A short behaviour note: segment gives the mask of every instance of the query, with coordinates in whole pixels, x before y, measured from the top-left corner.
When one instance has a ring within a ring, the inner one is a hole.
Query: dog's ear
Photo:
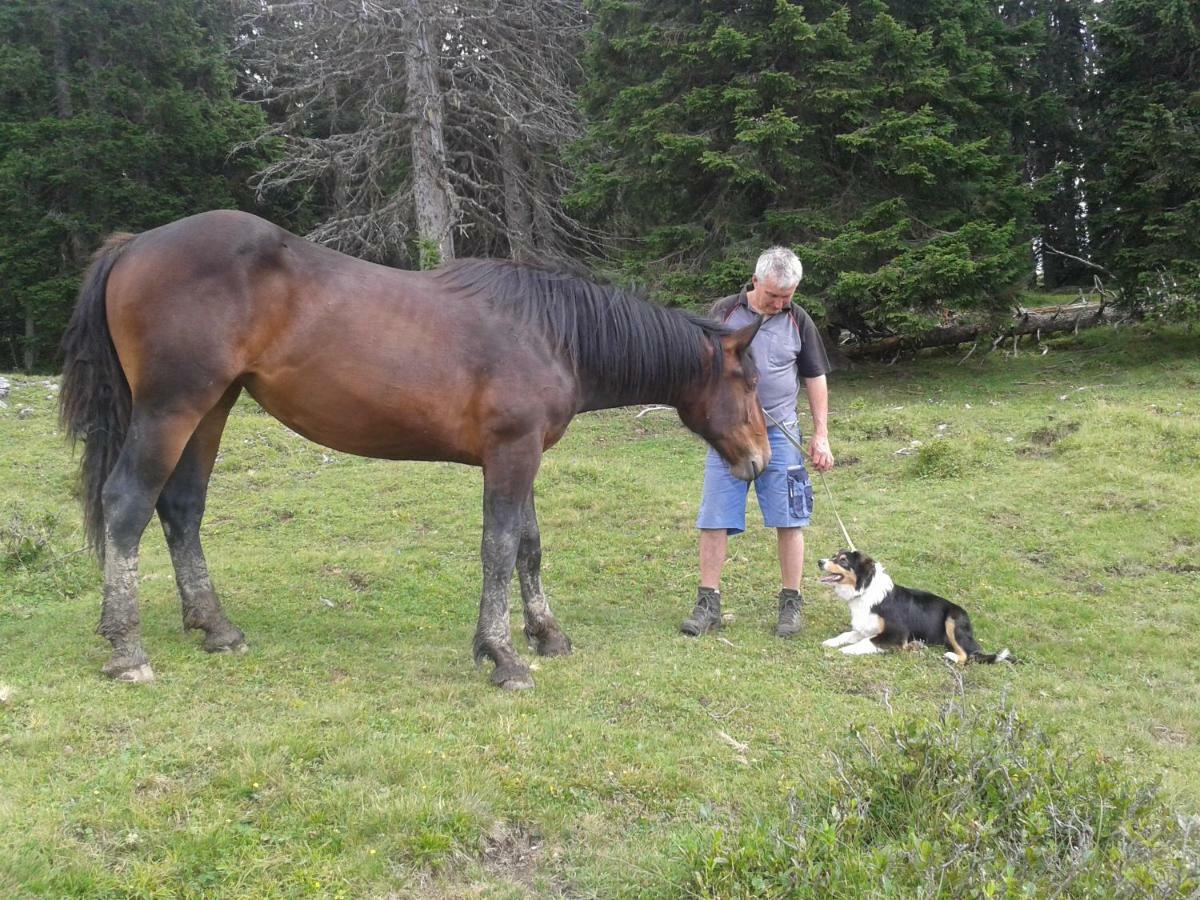
[[[864,555],[860,555],[857,568],[857,583],[856,588],[860,591],[865,591],[871,583],[876,573],[876,565],[873,559]]]

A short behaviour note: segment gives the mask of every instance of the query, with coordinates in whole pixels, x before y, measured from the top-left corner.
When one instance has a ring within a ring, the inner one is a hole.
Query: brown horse
[[[308,242],[248,213],[215,210],[135,235],[115,235],[96,253],[64,339],[61,417],[67,435],[85,440],[81,476],[87,530],[105,570],[100,632],[114,647],[103,673],[122,681],[147,681],[154,677],[140,639],[137,593],[138,543],[157,508],[175,569],[185,627],[204,630],[206,651],[244,650],[245,635],[228,620],[216,597],[198,537],[207,488],[226,418],[242,389],[289,428],[328,447],[369,457],[451,461],[482,466],[484,474],[483,587],[473,656],[494,662],[492,681],[507,688],[532,687],[530,671],[511,645],[507,590],[515,564],[518,569],[527,638],[540,655],[569,654],[571,645],[549,609],[540,582],[540,541],[531,489],[543,453],[560,439],[573,416],[581,411],[652,402],[672,404],[685,424],[715,447],[739,477],[751,479],[768,463],[770,450],[755,388],[757,374],[747,349],[758,324],[735,331],[576,277],[501,261],[463,261],[429,272],[402,271],[368,263]]]

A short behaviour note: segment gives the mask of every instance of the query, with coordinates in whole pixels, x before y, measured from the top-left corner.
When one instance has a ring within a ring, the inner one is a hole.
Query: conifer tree
[[[1085,106],[1090,86],[1090,73],[1096,64],[1091,6],[1087,0],[1011,0],[1000,8],[1005,22],[1020,28],[1030,51],[1027,62],[1019,68],[1019,97],[1013,124],[1014,149],[1024,160],[1023,176],[1034,192],[1033,218],[1035,225],[1033,253],[1043,287],[1051,289],[1069,285],[1090,285],[1096,268],[1089,264],[1089,252],[1084,162],[1095,146],[1096,136],[1085,124]]]
[[[247,160],[231,151],[263,127],[260,111],[234,99],[236,79],[226,53],[232,28],[228,4],[177,0],[26,0],[0,6],[0,368],[46,368],[53,365],[57,343],[71,306],[80,271],[102,235],[111,230],[140,230],[207,209],[251,202],[241,187],[250,170]]]
[[[805,303],[862,336],[921,328],[957,311],[1001,311],[1029,269],[1029,200],[1012,147],[1013,84],[1025,54],[1019,30],[1006,25],[992,5],[979,2],[793,2],[766,0],[693,3],[604,0],[595,5],[597,25],[585,98],[591,121],[588,166],[573,197],[574,208],[641,240],[623,262],[680,302],[698,301],[737,289],[759,249],[776,242],[793,246],[806,262]]]
[[[1090,113],[1090,127],[1101,137],[1091,169],[1090,204],[1095,259],[1116,275],[1125,302],[1136,309],[1148,309],[1177,317],[1200,318],[1200,63],[1200,5],[1184,0],[1110,0],[1103,5],[1096,31],[1101,63]]]

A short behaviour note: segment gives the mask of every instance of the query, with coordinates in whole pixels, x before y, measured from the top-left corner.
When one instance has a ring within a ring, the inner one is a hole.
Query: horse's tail
[[[124,443],[132,406],[131,392],[111,338],[106,312],[106,286],[112,268],[135,235],[119,233],[110,236],[94,256],[84,277],[77,302],[61,344],[63,371],[59,405],[60,424],[73,445],[82,438],[84,446],[80,468],[80,493],[88,542],[102,563],[104,556],[104,524],[102,490]]]

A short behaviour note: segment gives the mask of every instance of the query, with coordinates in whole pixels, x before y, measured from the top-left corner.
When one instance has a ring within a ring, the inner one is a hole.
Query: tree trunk
[[[516,126],[510,122],[500,136],[500,150],[504,196],[505,224],[511,258],[518,261],[529,260],[534,257],[533,215],[529,198],[522,175],[526,169],[523,163],[521,149],[517,139],[510,129]]]
[[[56,112],[59,119],[65,120],[73,117],[73,105],[70,90],[68,45],[64,33],[62,18],[64,13],[63,4],[59,3],[50,7],[50,18],[53,37],[53,58]],[[31,373],[36,365],[36,328],[33,302],[27,299],[24,304],[24,342],[23,361],[25,373]],[[52,203],[52,208],[70,207],[70,199],[63,203],[57,200]],[[68,247],[64,255],[64,264],[70,253],[70,240],[73,235],[68,235]]]
[[[421,269],[454,259],[452,227],[452,198],[448,186],[443,104],[426,16],[421,0],[409,0],[409,50],[407,62],[407,106],[414,119],[411,137],[413,166],[413,191]]]
[[[33,305],[31,301],[26,301],[24,305],[25,319],[24,369],[26,374],[31,374],[36,363],[35,343],[35,326]]]
[[[1031,334],[1045,334],[1076,330],[1103,324],[1113,318],[1108,310],[1101,304],[1072,309],[1068,307],[1050,312],[1024,312],[1015,317],[1012,325],[1008,329],[994,330],[986,325],[966,325],[939,327],[915,336],[892,336],[872,343],[838,347],[837,353],[851,360],[885,358],[928,348],[953,346],[987,337],[993,337],[997,340]]]
[[[58,118],[63,119],[70,119],[74,113],[70,94],[68,53],[66,42],[64,38],[61,19],[62,9],[57,5],[51,9],[51,22],[53,31],[54,47],[55,93]]]

